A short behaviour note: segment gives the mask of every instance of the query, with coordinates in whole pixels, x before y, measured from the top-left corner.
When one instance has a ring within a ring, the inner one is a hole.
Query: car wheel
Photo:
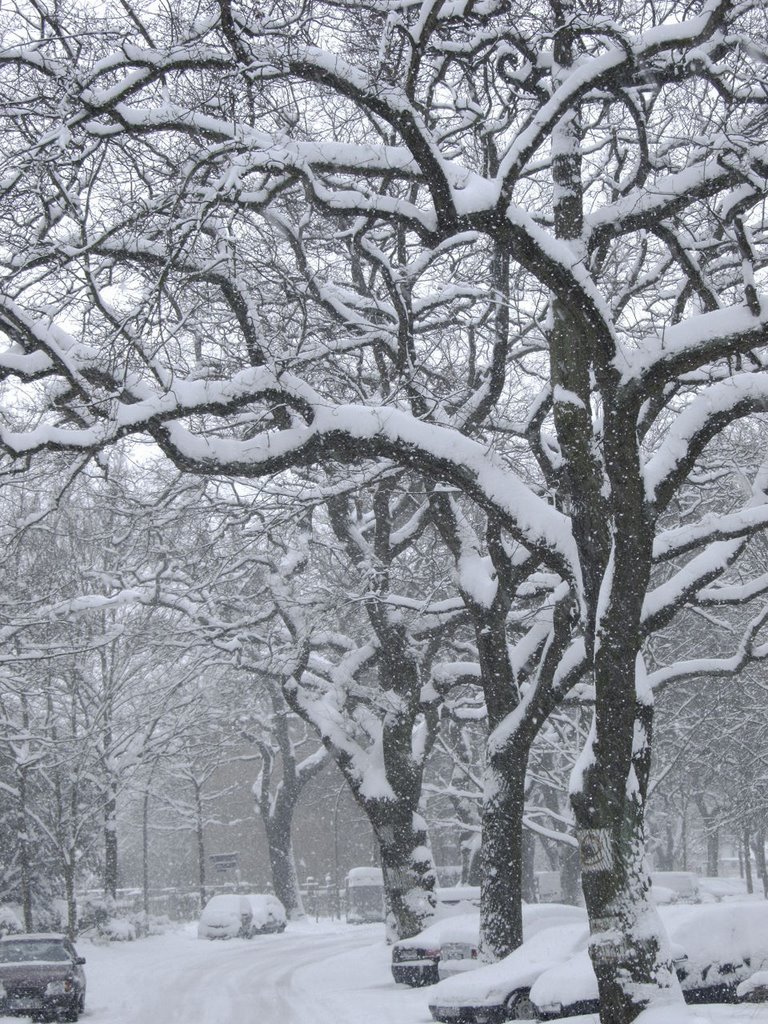
[[[505,1006],[507,1020],[538,1020],[538,1015],[536,1009],[530,998],[529,989],[518,990],[508,997]]]

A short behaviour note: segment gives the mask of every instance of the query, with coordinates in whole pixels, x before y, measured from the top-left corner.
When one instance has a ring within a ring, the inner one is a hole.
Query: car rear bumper
[[[391,968],[395,982],[413,987],[421,987],[437,983],[439,979],[437,961],[420,961],[416,962],[392,963]]]
[[[505,1007],[500,1005],[480,1006],[442,1006],[430,1005],[429,1009],[434,1020],[448,1024],[498,1024],[507,1019]]]

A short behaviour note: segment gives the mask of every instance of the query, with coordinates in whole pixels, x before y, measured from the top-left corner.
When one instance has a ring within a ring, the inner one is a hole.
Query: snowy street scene
[[[5,0],[0,6],[0,1021],[132,1024],[505,1024],[508,1020],[616,1024],[768,1024],[768,0]]]
[[[428,990],[393,985],[389,976],[389,952],[378,928],[370,924],[356,929],[338,924],[307,922],[282,935],[251,942],[240,940],[201,947],[190,929],[129,944],[82,945],[80,950],[87,953],[88,983],[88,1008],[83,1019],[98,1024],[133,1024],[161,1020],[174,1024],[191,1021],[203,1024],[221,1024],[246,1019],[275,1024],[358,1024],[361,1020],[387,1024],[426,1024],[431,1021]],[[696,1008],[700,1024],[741,1024],[768,1020],[767,1007],[746,1004],[738,1006],[712,1005]],[[597,1024],[598,1016],[590,1014],[568,1019],[577,1024]],[[18,1018],[0,1017],[4,1024],[10,1024]]]

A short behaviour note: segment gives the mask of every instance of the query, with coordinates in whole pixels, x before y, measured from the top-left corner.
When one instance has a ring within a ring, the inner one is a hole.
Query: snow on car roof
[[[14,935],[9,935],[0,937],[0,942],[12,941],[16,943],[19,942],[44,940],[49,941],[53,940],[60,941],[68,941],[66,936],[62,933],[47,933],[41,932],[39,933],[26,933]]]
[[[438,946],[448,942],[464,942],[476,944],[479,940],[480,918],[479,911],[474,911],[438,920],[414,936],[399,941],[395,944],[401,948],[413,948],[432,946]]]
[[[377,867],[356,867],[350,869],[347,876],[347,884],[351,886],[378,885],[383,885],[383,873],[381,868]]]

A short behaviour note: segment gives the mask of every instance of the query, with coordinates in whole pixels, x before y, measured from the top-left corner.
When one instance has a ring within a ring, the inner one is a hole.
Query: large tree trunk
[[[275,894],[282,903],[289,918],[293,920],[304,917],[304,909],[301,897],[292,843],[291,830],[292,806],[288,814],[277,812],[263,819],[265,828],[272,877]]]
[[[383,875],[386,912],[386,928],[388,942],[417,935],[433,917],[435,904],[434,895],[436,875],[425,822],[418,809],[410,806],[404,801],[377,800],[368,804],[367,811],[379,845]]]
[[[522,907],[521,902],[523,867],[523,812],[525,797],[525,777],[527,762],[527,750],[516,746],[510,750],[490,753],[486,770],[483,816],[481,931],[482,956],[489,960],[499,959],[522,944]]]
[[[602,1024],[629,1024],[649,1003],[683,1002],[660,917],[650,897],[650,881],[645,863],[644,811],[650,749],[652,705],[645,704],[632,713],[636,725],[627,750],[625,729],[596,727],[585,751],[572,786],[582,869],[582,885],[590,922],[590,953],[598,982]],[[578,781],[578,770],[582,771],[581,785]]]

